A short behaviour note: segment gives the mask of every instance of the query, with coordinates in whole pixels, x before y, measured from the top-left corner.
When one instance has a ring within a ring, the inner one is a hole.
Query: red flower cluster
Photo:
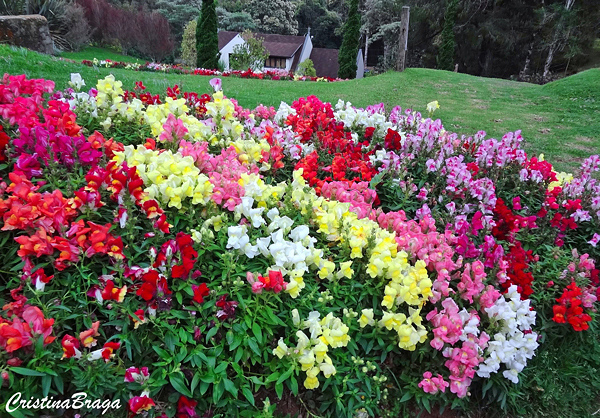
[[[587,330],[592,319],[590,315],[584,312],[581,298],[582,294],[582,289],[577,286],[575,282],[571,282],[564,290],[562,296],[555,300],[559,303],[553,306],[553,311],[554,315],[552,319],[554,322],[561,323],[569,323],[575,331],[580,331]]]
[[[515,240],[514,236],[520,229],[527,228],[537,228],[536,222],[536,216],[525,217],[514,213],[509,209],[501,198],[497,198],[496,205],[494,209],[494,218],[496,222],[496,226],[492,229],[492,233],[495,238],[506,241],[511,242]]]
[[[503,260],[508,263],[507,275],[509,279],[502,284],[502,287],[506,290],[513,284],[517,286],[518,291],[521,295],[522,299],[526,299],[533,293],[532,284],[534,280],[533,274],[531,272],[529,263],[535,260],[531,250],[526,251],[522,248],[521,243],[517,241],[516,243],[511,244],[510,251],[504,255]]]
[[[296,164],[295,169],[303,168],[303,176],[319,194],[324,182],[341,181],[349,184],[362,181],[370,181],[378,171],[370,164],[369,156],[372,152],[363,152],[362,146],[368,144],[368,140],[355,144],[352,139],[350,131],[346,131],[343,124],[335,120],[331,104],[322,102],[313,95],[294,102],[292,106],[297,113],[289,115],[286,123],[292,127],[297,137],[300,137],[302,142],[313,141],[317,149],[303,158]]]
[[[43,336],[45,345],[49,344],[54,341],[56,337],[49,336],[53,330],[54,319],[46,319],[39,308],[29,305],[25,305],[17,311],[11,309],[13,314],[12,320],[6,320],[0,317],[0,347],[8,353],[12,353],[19,349],[32,346],[39,336]],[[23,296],[17,296],[11,290],[11,295],[22,301]],[[3,310],[8,310],[6,304]]]
[[[170,240],[164,243],[153,265],[154,268],[159,268],[166,266],[171,266],[171,278],[185,279],[189,278],[190,273],[197,259],[198,255],[197,251],[193,247],[193,241],[190,235],[179,232],[174,240]]]
[[[21,245],[17,255],[27,260],[34,257],[38,258],[44,255],[52,257],[57,250],[60,255],[54,260],[54,265],[57,269],[62,271],[72,263],[78,261],[81,250],[89,257],[95,254],[107,254],[117,260],[124,260],[123,245],[120,237],[116,238],[108,232],[112,224],[107,224],[103,226],[88,222],[87,228],[82,220],[71,223],[77,214],[73,200],[64,198],[59,190],[49,193],[37,193],[38,187],[33,185],[22,173],[12,172],[8,175],[12,182],[6,191],[12,194],[5,200],[0,200],[0,214],[5,222],[2,230],[12,230],[35,231],[30,235],[20,235],[14,239]],[[36,269],[37,278],[47,283],[50,279],[42,272]],[[31,274],[31,270],[26,269],[26,273]]]
[[[115,161],[110,161],[105,168],[97,166],[91,169],[86,175],[87,185],[75,192],[76,197],[74,200],[77,208],[82,208],[84,205],[93,209],[102,207],[104,204],[101,200],[100,189],[105,189],[111,192],[111,199],[115,201],[123,200],[123,195],[127,192],[134,200],[136,205],[145,212],[146,216],[150,219],[158,218],[154,223],[154,227],[165,233],[169,232],[170,226],[166,220],[166,216],[156,200],[144,200],[145,194],[143,190],[143,181],[139,176],[135,167],[128,167],[126,163],[120,165]]]

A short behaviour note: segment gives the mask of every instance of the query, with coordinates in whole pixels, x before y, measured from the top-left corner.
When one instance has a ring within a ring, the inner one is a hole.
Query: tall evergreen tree
[[[343,31],[343,39],[338,58],[339,65],[338,76],[341,78],[355,78],[357,69],[357,56],[359,48],[360,32],[361,25],[359,12],[358,11],[358,0],[350,0],[348,18]]]
[[[454,66],[454,56],[456,43],[454,29],[457,13],[457,8],[459,0],[448,0],[445,15],[443,29],[441,35],[441,43],[437,59],[438,60],[437,67],[438,69],[452,71]]]
[[[197,65],[199,68],[214,69],[218,69],[218,63],[220,55],[218,45],[218,21],[216,11],[216,4],[215,0],[203,0],[202,7],[197,26],[196,38],[197,52]]]

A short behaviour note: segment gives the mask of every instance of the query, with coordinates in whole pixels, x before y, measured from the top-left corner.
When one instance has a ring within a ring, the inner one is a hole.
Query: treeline
[[[404,5],[411,6],[410,28],[407,59],[409,66],[448,69],[481,76],[519,79],[533,81],[546,81],[557,75],[575,71],[600,53],[594,46],[600,36],[600,0],[359,0],[361,45],[367,53],[367,66],[381,72],[393,67],[397,52],[401,10]],[[185,26],[197,18],[202,2],[198,0],[41,0],[34,2],[13,0],[0,3],[0,13],[38,12],[30,9],[35,2],[44,10],[53,5],[47,14],[56,44],[63,49],[76,49],[91,36],[94,42],[116,46],[126,53],[148,59],[171,62],[182,57],[181,43]],[[342,41],[342,28],[348,17],[348,2],[344,0],[218,0],[217,9],[219,30],[304,35],[310,27],[314,47],[340,48]]]

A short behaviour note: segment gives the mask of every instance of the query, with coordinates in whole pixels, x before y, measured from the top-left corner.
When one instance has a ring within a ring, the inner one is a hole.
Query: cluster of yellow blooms
[[[96,102],[98,107],[105,107],[113,104],[117,104],[123,102],[123,96],[124,92],[122,88],[122,81],[116,81],[114,75],[111,74],[103,79],[98,81],[96,87],[97,91]]]
[[[326,379],[336,374],[336,369],[328,354],[330,348],[346,347],[350,339],[348,333],[349,327],[331,313],[320,320],[320,313],[316,311],[310,312],[307,320],[301,322],[298,312],[295,308],[292,313],[294,324],[304,329],[308,329],[310,333],[310,338],[301,330],[297,331],[298,342],[296,347],[288,347],[281,337],[277,346],[272,353],[281,359],[287,356],[300,363],[302,371],[306,371],[306,378],[303,385],[308,389],[316,389],[319,385],[318,375],[322,372]]]
[[[229,145],[233,145],[238,155],[239,160],[243,163],[258,164],[262,158],[262,152],[270,152],[270,147],[267,141],[263,139],[258,141],[253,139],[246,139],[244,140],[239,140],[231,142]],[[264,168],[267,169],[271,168],[268,166]]]
[[[235,107],[233,103],[230,99],[224,98],[223,91],[218,91],[213,94],[213,100],[205,105],[207,115],[212,117],[221,138],[215,135],[208,140],[211,145],[216,145],[227,146],[232,142],[240,139],[243,131],[243,125],[234,117]]]
[[[200,173],[199,169],[195,166],[193,158],[189,156],[184,157],[180,154],[167,151],[150,150],[141,145],[136,148],[126,145],[124,152],[116,152],[114,159],[119,163],[126,161],[131,166],[136,166],[138,173],[147,187],[144,191],[148,194],[148,199],[155,199],[160,203],[165,204],[169,207],[182,208],[182,199],[190,198],[193,205],[200,204],[204,205],[209,201],[212,194],[213,186],[206,175]]]
[[[293,200],[301,209],[303,213],[312,210],[314,220],[319,227],[318,231],[326,235],[329,241],[339,241],[350,248],[352,259],[365,257],[363,252],[368,252],[367,274],[372,278],[380,278],[390,280],[386,286],[382,305],[386,310],[378,325],[394,331],[398,334],[400,348],[413,351],[418,343],[423,343],[427,337],[426,329],[422,324],[420,310],[431,294],[432,282],[428,276],[424,261],[419,261],[413,266],[408,263],[408,255],[403,251],[398,252],[394,234],[382,229],[374,222],[365,218],[359,220],[355,213],[349,211],[349,204],[317,198],[313,189],[305,190],[306,185],[300,170],[294,172],[293,193]],[[319,276],[323,279],[333,273],[334,263],[324,261],[320,266]],[[361,326],[371,325],[375,323],[372,310],[364,312],[360,319]],[[393,311],[402,304],[408,304],[409,316]],[[351,272],[347,277],[353,277]]]
[[[557,181],[551,182],[548,187],[548,190],[551,191],[555,188],[558,187],[563,187],[563,185],[568,184],[574,179],[573,174],[564,172],[554,172],[556,175]],[[538,157],[539,162],[540,161],[544,161],[545,159],[544,154],[540,154]]]
[[[186,140],[195,141],[204,141],[209,140],[213,136],[212,129],[201,121],[187,113],[190,110],[186,104],[186,100],[182,98],[178,99],[167,97],[164,103],[156,105],[149,105],[144,114],[144,122],[150,126],[152,134],[155,138],[159,137],[163,131],[163,126],[167,120],[169,114],[172,114],[183,122],[188,131],[185,137]]]

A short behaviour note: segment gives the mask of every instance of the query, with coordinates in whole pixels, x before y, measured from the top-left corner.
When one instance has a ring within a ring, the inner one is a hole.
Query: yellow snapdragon
[[[98,107],[102,107],[120,103],[123,101],[123,96],[124,92],[122,88],[122,82],[115,80],[114,74],[113,76],[112,74],[97,82],[96,88],[98,92],[96,96],[96,102]]]
[[[173,154],[170,150],[161,152],[147,149],[140,144],[137,148],[126,146],[124,152],[115,152],[115,160],[120,163],[126,161],[131,166],[136,166],[138,173],[146,186],[145,191],[150,199],[154,199],[170,207],[181,209],[183,201],[187,199],[194,205],[205,205],[211,200],[213,186],[208,177],[201,173],[199,169],[195,166],[193,158],[189,156],[184,157],[177,153]]]

